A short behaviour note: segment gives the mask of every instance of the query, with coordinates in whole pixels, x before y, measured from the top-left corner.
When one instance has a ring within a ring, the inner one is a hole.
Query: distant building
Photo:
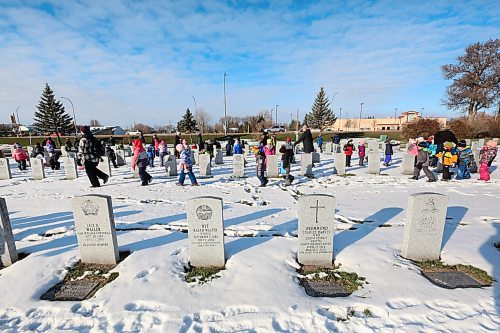
[[[376,118],[361,118],[361,123],[359,118],[338,118],[330,130],[335,131],[398,131],[402,130],[402,126],[405,124],[421,118],[420,113],[416,111],[407,111],[401,113],[398,117]],[[446,126],[447,121],[447,117],[423,117],[426,119],[436,119],[443,127]]]
[[[93,135],[125,135],[126,131],[122,128],[119,126],[103,126],[99,127],[90,127],[90,130]]]

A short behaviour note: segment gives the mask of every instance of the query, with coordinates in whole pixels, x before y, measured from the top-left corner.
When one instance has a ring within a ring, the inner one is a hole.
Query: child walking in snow
[[[486,145],[481,148],[480,153],[479,162],[480,166],[479,170],[480,176],[480,180],[486,181],[490,181],[490,172],[489,168],[496,157],[497,153],[497,143],[494,141],[488,141]]]
[[[187,172],[187,174],[190,180],[192,186],[200,186],[197,182],[196,178],[192,170],[193,163],[191,159],[191,149],[187,144],[186,140],[182,140],[182,143],[177,145],[175,149],[179,152],[180,160],[181,160],[180,165],[181,170],[179,175],[179,179],[176,185],[180,186],[184,186],[185,177]]]
[[[359,165],[360,166],[364,166],[364,162],[366,154],[366,149],[365,142],[364,140],[360,140],[358,146]]]
[[[261,144],[259,146],[254,148],[254,152],[256,159],[256,164],[257,178],[259,179],[260,183],[260,187],[264,187],[267,185],[268,181],[267,177],[265,176],[266,166],[266,156],[264,152],[264,150]]]
[[[458,161],[458,155],[453,143],[451,142],[447,142],[443,144],[444,150],[435,155],[437,156],[437,157],[442,159],[443,173],[442,179],[443,181],[447,181],[451,179],[451,175],[449,169],[455,167],[455,166]]]
[[[346,156],[346,167],[350,167],[352,165],[350,164],[352,155],[355,150],[353,143],[352,144],[353,140],[351,139],[345,144],[343,149]]]
[[[428,178],[427,182],[435,182],[436,180],[435,176],[433,172],[429,170],[430,159],[429,158],[429,154],[427,150],[427,142],[420,142],[417,146],[418,150],[418,154],[416,158],[416,163],[414,169],[414,175],[411,179],[419,180],[418,179],[421,170],[423,170],[425,174]]]
[[[14,159],[18,164],[19,169],[22,171],[26,170],[26,161],[27,161],[29,157],[27,153],[23,148],[22,150],[22,146],[18,144],[14,144],[14,150],[13,157]]]
[[[458,164],[457,175],[456,179],[470,179],[471,175],[469,169],[469,168],[473,161],[474,157],[471,148],[467,145],[465,140],[461,140],[457,146],[458,156]]]
[[[155,146],[152,144],[150,144],[147,148],[147,153],[149,165],[150,167],[154,167],[154,159],[156,155]]]

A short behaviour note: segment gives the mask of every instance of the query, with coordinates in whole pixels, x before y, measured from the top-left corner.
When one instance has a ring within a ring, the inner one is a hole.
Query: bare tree
[[[500,97],[500,39],[491,39],[484,43],[475,43],[468,46],[465,51],[464,55],[458,57],[458,64],[449,64],[442,66],[443,78],[454,81],[447,89],[447,94],[446,98],[443,102],[449,109],[456,110],[460,110],[467,113],[469,120],[474,118],[480,109],[487,108],[496,107]]]
[[[137,123],[136,125],[135,123],[134,130],[136,131],[140,131],[145,134],[151,134],[153,132],[153,128],[151,126],[141,123]]]
[[[206,133],[207,133],[209,128],[212,125],[210,124],[212,119],[210,114],[202,109],[198,108],[195,114],[194,118],[196,121],[201,132]]]
[[[353,127],[353,121],[351,119],[347,119],[347,120],[344,125],[344,127],[347,131],[348,130],[352,127]]]

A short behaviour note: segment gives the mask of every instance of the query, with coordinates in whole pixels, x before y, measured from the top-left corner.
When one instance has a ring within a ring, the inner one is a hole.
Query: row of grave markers
[[[76,234],[82,262],[104,264],[118,264],[119,254],[111,197],[103,195],[86,195],[72,198],[72,207]],[[403,244],[401,255],[405,258],[418,261],[439,259],[445,224],[448,200],[446,196],[438,193],[417,193],[409,196]],[[330,266],[334,259],[333,246],[335,230],[336,197],[325,194],[312,194],[299,197],[298,216],[298,248],[297,255],[299,263],[305,265],[321,265]],[[225,267],[223,203],[221,198],[204,196],[187,199],[187,213],[190,265],[197,267]],[[1,221],[0,230],[0,266],[11,266],[17,259],[17,254],[5,199],[0,198]]]

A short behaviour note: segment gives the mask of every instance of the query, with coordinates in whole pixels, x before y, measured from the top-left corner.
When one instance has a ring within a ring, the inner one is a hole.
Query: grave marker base
[[[301,283],[305,290],[306,294],[312,297],[346,297],[351,295],[351,293],[347,292],[343,287],[338,284],[334,282],[326,281],[308,281],[306,280],[301,282]]]
[[[118,273],[108,273],[118,265],[94,264],[82,263],[80,260],[76,265],[68,270],[68,272],[63,281],[58,283],[52,287],[40,297],[41,300],[56,301],[82,301],[93,297],[97,291],[118,277]],[[100,271],[100,275],[89,275],[80,280],[72,281],[70,280],[82,275],[86,271],[96,271]],[[120,256],[120,263],[131,253],[128,251],[119,252]],[[103,275],[109,275],[110,275],[106,277]]]
[[[463,272],[457,271],[435,271],[431,272],[421,271],[422,275],[435,285],[444,288],[448,289],[463,288],[475,288],[486,287],[489,286],[478,281],[469,275]]]

